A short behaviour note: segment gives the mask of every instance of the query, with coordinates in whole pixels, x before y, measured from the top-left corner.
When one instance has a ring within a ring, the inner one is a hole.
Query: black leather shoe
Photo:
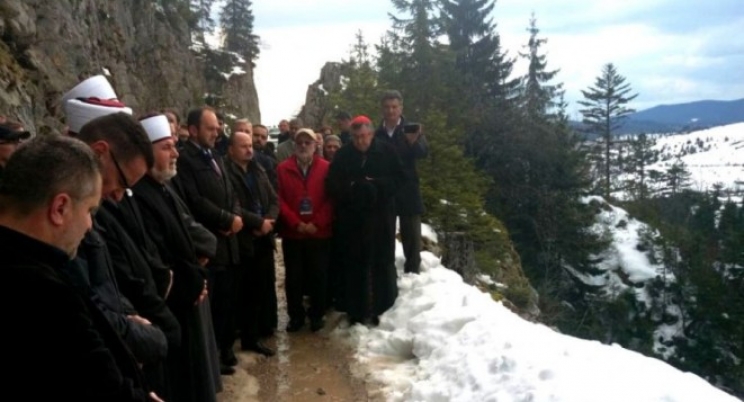
[[[228,366],[235,366],[238,364],[238,360],[233,350],[229,349],[230,350],[223,351],[221,355],[222,355],[221,364]]]
[[[235,373],[235,369],[233,367],[222,364],[220,366],[220,374],[223,375],[232,375]]]
[[[251,351],[269,357],[276,355],[274,351],[263,344],[259,340],[257,342],[241,346],[241,350],[246,351]]]
[[[286,330],[288,332],[296,332],[300,330],[304,325],[304,322],[298,321],[289,321],[291,322],[287,325]]]
[[[315,320],[311,320],[311,324],[310,327],[312,332],[316,332],[320,330],[324,327],[325,323],[323,319],[319,319]]]

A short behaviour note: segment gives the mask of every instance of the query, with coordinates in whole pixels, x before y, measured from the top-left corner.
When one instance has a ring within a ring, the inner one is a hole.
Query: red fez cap
[[[353,126],[356,125],[371,125],[371,120],[366,116],[362,115],[358,115],[352,119],[350,124]]]

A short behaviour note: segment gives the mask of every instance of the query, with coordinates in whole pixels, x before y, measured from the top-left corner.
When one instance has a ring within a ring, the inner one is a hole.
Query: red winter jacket
[[[294,155],[278,165],[277,171],[278,187],[278,196],[280,208],[280,214],[279,219],[283,222],[280,226],[280,234],[282,238],[297,239],[326,239],[331,237],[332,231],[333,209],[331,199],[327,197],[325,189],[325,182],[330,163],[315,154],[306,179],[302,174],[298,166],[296,156]],[[316,233],[312,235],[297,232],[297,227],[300,222],[313,223],[318,229]],[[309,199],[312,211],[308,214],[301,214],[301,205],[305,197]]]

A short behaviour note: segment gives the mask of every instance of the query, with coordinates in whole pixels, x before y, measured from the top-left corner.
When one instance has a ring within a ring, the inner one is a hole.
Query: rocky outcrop
[[[173,107],[184,113],[190,106],[203,104],[206,84],[203,74],[203,66],[190,49],[191,42],[187,23],[174,4],[164,8],[163,4],[176,3],[144,0],[60,0],[56,1],[34,0],[0,0],[0,88],[0,113],[23,123],[28,129],[40,133],[60,130],[64,126],[61,106],[59,100],[62,94],[83,78],[97,74],[106,74],[122,100],[139,114],[164,107]],[[224,97],[241,103],[246,115],[258,115],[258,103],[251,70],[225,85],[228,89]]]
[[[247,118],[253,122],[260,122],[261,118],[256,87],[255,87],[253,71],[252,67],[244,66],[244,73],[236,74],[232,74],[228,77],[223,85],[223,92],[226,106],[228,105],[228,112],[239,118]]]
[[[340,89],[341,83],[341,64],[336,62],[327,62],[321,70],[320,78],[312,84],[308,86],[305,102],[298,116],[302,120],[304,127],[317,128],[332,118],[333,108],[328,101],[328,93]]]

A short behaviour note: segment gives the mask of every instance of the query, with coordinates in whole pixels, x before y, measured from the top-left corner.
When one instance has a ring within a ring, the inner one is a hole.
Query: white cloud
[[[661,103],[672,103],[703,99],[731,99],[744,97],[744,82],[730,74],[742,74],[731,65],[744,59],[744,48],[738,34],[744,21],[744,9],[725,21],[707,20],[705,16],[725,14],[728,0],[710,0],[705,7],[696,2],[690,4],[667,0],[529,0],[497,0],[493,16],[505,50],[514,58],[528,39],[527,29],[531,13],[535,12],[541,36],[549,40],[544,49],[548,55],[549,68],[561,70],[556,80],[564,83],[570,112],[575,113],[578,109],[575,102],[581,98],[580,90],[593,85],[604,64],[613,62],[639,95],[633,107],[642,109]],[[374,45],[391,25],[386,13],[395,11],[389,0],[319,0],[313,1],[281,0],[272,2],[255,2],[256,31],[265,46],[257,63],[256,78],[264,123],[272,125],[298,112],[304,100],[307,86],[316,80],[324,63],[347,57],[356,31],[361,28],[368,42]],[[672,17],[697,15],[702,16],[689,22],[695,26],[687,30],[678,28],[685,25]],[[514,69],[514,74],[523,74],[527,67],[520,62]],[[671,17],[676,25],[669,27]]]
[[[331,25],[307,25],[266,29],[257,32],[265,46],[260,55],[255,72],[255,79],[260,102],[263,124],[276,125],[281,119],[288,118],[298,113],[305,99],[307,87],[319,78],[322,66],[329,61],[338,61],[347,58],[357,31],[362,30],[367,42],[371,44],[377,43],[388,27],[387,23],[339,23]]]

